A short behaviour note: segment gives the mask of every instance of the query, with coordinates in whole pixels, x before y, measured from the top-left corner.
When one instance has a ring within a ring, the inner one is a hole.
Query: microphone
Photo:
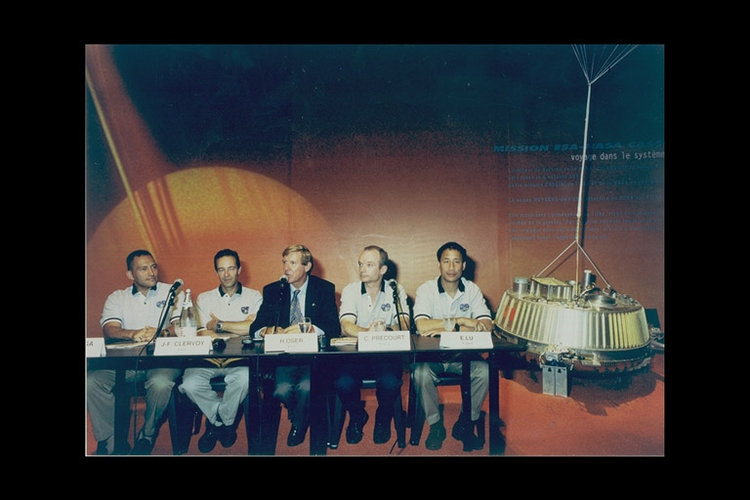
[[[174,283],[170,289],[170,292],[172,292],[176,291],[179,287],[183,285],[183,280],[179,278],[174,282]]]
[[[279,279],[280,283],[280,290],[278,302],[278,306],[274,328],[273,332],[276,333],[280,321],[281,307],[284,301],[286,288],[288,284],[288,279],[286,275],[282,275]]]

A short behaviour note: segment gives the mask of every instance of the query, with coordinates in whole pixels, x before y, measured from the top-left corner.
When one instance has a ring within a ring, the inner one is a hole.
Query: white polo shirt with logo
[[[251,288],[243,287],[241,283],[238,283],[236,292],[231,296],[225,293],[220,285],[214,289],[203,292],[199,295],[196,302],[198,311],[200,327],[205,328],[207,322],[211,320],[211,313],[222,321],[244,321],[248,315],[257,313],[262,303],[263,298],[260,292]]]
[[[163,282],[159,282],[150,289],[146,296],[140,293],[134,284],[122,290],[116,290],[109,295],[105,303],[100,321],[102,327],[107,323],[114,321],[118,322],[124,330],[139,330],[147,326],[158,327],[160,318],[172,285]],[[178,307],[172,307],[171,311],[167,311],[168,320],[164,323],[164,328],[171,322],[179,318],[180,311],[178,299]],[[181,293],[179,299],[185,294]]]
[[[374,303],[367,292],[364,282],[358,281],[347,284],[341,294],[340,320],[347,316],[353,318],[358,326],[368,328],[376,317],[383,317],[386,327],[396,330],[401,330],[396,316],[397,312],[394,301],[392,289],[390,285],[391,280],[382,280],[381,289]],[[408,319],[409,313],[406,294],[402,285],[398,284],[399,312],[404,318]]]
[[[480,288],[474,283],[462,277],[458,284],[458,290],[454,298],[449,296],[443,288],[439,276],[424,283],[417,288],[413,313],[415,321],[420,318],[439,319],[446,317],[466,317],[474,319],[491,318],[491,313],[487,305]]]

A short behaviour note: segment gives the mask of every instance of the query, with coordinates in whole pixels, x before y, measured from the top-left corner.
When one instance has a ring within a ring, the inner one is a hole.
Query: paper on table
[[[148,341],[142,341],[138,342],[120,342],[113,344],[106,345],[106,349],[127,349],[135,347],[142,346],[148,343]]]
[[[339,345],[357,345],[358,340],[357,337],[350,337],[340,337],[334,338],[330,340],[330,344],[334,346]]]

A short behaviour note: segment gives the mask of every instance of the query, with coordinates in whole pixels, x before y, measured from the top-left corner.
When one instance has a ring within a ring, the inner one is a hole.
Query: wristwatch
[[[216,333],[221,333],[222,331],[222,322],[220,321],[218,321],[216,325],[216,330],[215,328]]]

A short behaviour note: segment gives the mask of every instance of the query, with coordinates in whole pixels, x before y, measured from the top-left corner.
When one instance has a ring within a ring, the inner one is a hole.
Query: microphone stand
[[[399,328],[399,330],[403,330],[401,322],[401,314],[404,312],[401,310],[397,284],[395,281],[391,281],[390,285],[391,285],[393,292],[393,299],[395,304],[397,317]]]
[[[161,313],[160,318],[159,324],[153,337],[147,342],[146,346],[147,354],[153,354],[155,347],[155,340],[160,334],[163,328],[168,315],[168,312],[174,304],[176,293],[176,289],[170,289],[167,299]]]
[[[282,307],[281,307],[284,299],[284,295],[287,282],[288,281],[282,280],[281,281],[278,309],[277,311],[274,329],[272,333],[276,333],[276,331],[279,325],[280,319],[280,315]]]

